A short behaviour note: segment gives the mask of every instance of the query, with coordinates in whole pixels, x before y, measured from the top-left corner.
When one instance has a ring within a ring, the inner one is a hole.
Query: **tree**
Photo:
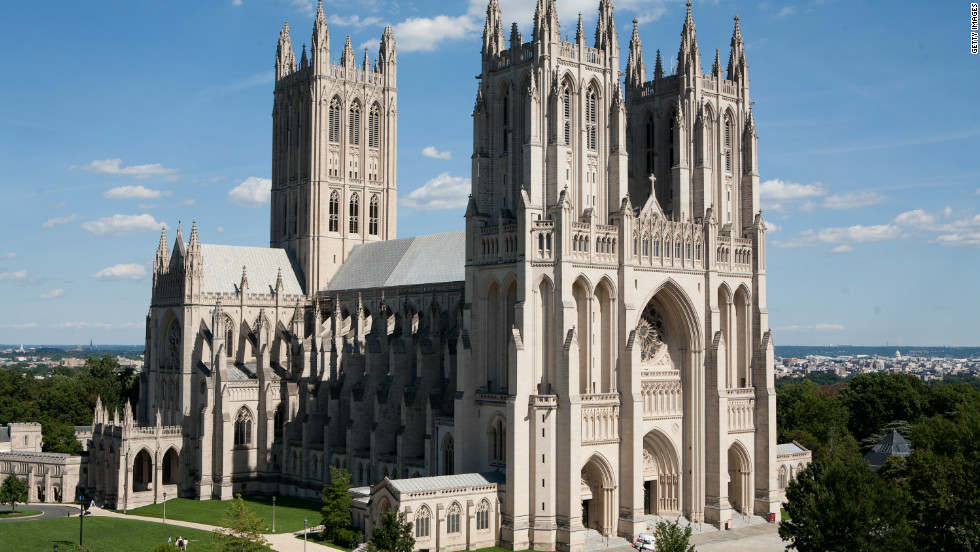
[[[257,516],[248,506],[242,498],[241,494],[237,494],[219,524],[223,529],[215,529],[212,533],[212,543],[214,548],[221,552],[260,552],[268,547],[268,542],[263,538],[261,533],[265,526],[264,519]]]
[[[406,521],[404,512],[385,511],[380,514],[380,525],[372,525],[372,537],[366,548],[370,552],[410,552],[414,549],[415,541],[413,534],[413,524]]]
[[[11,504],[11,511],[14,511],[16,502],[26,503],[28,498],[28,489],[27,484],[11,472],[4,480],[0,487],[0,503],[7,503]]]
[[[320,534],[320,538],[325,541],[349,548],[353,548],[361,540],[362,532],[352,529],[352,518],[351,514],[352,498],[349,493],[351,474],[345,470],[330,466],[330,485],[322,489],[322,521],[323,529]]]
[[[690,526],[682,526],[676,521],[663,520],[657,523],[656,528],[655,552],[695,552],[695,547],[689,543],[692,534],[692,530]]]
[[[783,540],[793,541],[787,546],[803,552],[869,552],[883,550],[900,551],[909,549],[909,527],[906,521],[906,497],[902,490],[884,484],[869,465],[860,459],[831,457],[816,460],[798,475],[796,480],[790,483],[786,491],[787,501],[785,506],[790,519],[780,523],[779,534]]]
[[[928,392],[926,387],[916,376],[908,374],[888,374],[876,372],[856,375],[841,392],[840,399],[850,414],[848,422],[851,431],[859,441],[871,435],[887,424],[896,420],[904,420],[914,424],[919,421],[927,404],[926,396]]]

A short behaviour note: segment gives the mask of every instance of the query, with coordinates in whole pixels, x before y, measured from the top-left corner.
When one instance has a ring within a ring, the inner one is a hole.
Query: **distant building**
[[[777,472],[777,482],[780,501],[785,503],[786,499],[785,492],[789,482],[795,480],[800,472],[812,462],[812,452],[801,445],[798,442],[794,441],[790,443],[778,444],[776,452],[778,469]]]
[[[903,457],[907,456],[912,453],[912,448],[909,442],[899,433],[893,429],[889,434],[876,445],[864,456],[864,460],[868,462],[875,471],[878,471],[890,457],[896,456]]]

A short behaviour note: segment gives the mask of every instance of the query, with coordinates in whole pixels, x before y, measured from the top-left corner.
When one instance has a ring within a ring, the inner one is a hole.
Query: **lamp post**
[[[303,548],[304,552],[306,552],[307,531],[307,526],[308,520],[304,518],[304,546]]]
[[[166,521],[166,507],[167,493],[163,492],[163,522],[165,525]]]
[[[85,494],[79,495],[80,511],[80,526],[79,547],[83,546],[83,523],[85,512],[88,507],[91,503],[91,499]]]
[[[272,532],[275,533],[275,512],[276,500],[276,496],[273,496],[272,499],[273,510],[272,513]]]

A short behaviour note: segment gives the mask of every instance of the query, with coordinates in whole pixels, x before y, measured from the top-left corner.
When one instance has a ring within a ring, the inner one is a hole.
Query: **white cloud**
[[[840,331],[844,330],[844,326],[840,324],[819,323],[814,325],[813,329],[817,331]]]
[[[859,208],[879,204],[887,198],[873,191],[864,191],[841,194],[834,194],[826,197],[823,203],[823,207],[834,209],[848,209]]]
[[[67,202],[63,200],[54,206],[54,208],[59,209],[64,208],[67,204]]]
[[[792,6],[786,6],[777,14],[776,18],[783,18],[793,14],[797,10]]]
[[[232,3],[233,6],[241,6],[242,4],[242,0],[233,0]]]
[[[447,160],[451,158],[451,152],[449,151],[440,152],[433,146],[426,146],[422,151],[422,155],[430,158]]]
[[[131,215],[116,214],[111,216],[85,222],[81,225],[82,229],[101,237],[116,237],[129,235],[142,232],[157,231],[166,224],[156,221],[151,214]]]
[[[118,264],[103,269],[92,275],[93,278],[105,281],[124,280],[139,280],[145,278],[148,274],[146,267],[140,264],[133,263],[129,264]]]
[[[65,294],[65,290],[61,289],[54,289],[49,292],[41,295],[40,298],[45,300],[59,297]]]
[[[810,184],[803,184],[788,182],[777,179],[771,179],[760,184],[760,200],[764,209],[768,210],[781,211],[787,209],[789,205],[804,200],[825,195],[826,191],[820,183]]]
[[[123,167],[121,158],[114,158],[103,160],[95,160],[88,164],[78,167],[87,170],[91,170],[98,174],[119,174],[135,176],[137,178],[145,178],[151,176],[174,175],[178,169],[164,167],[158,163],[154,164],[134,165]]]
[[[224,228],[220,226],[216,229],[218,233],[220,233],[224,232]]]
[[[765,221],[764,223],[766,232],[776,232],[782,229],[782,226],[780,226],[770,221]]]
[[[935,238],[935,242],[947,247],[980,247],[980,214],[964,215],[957,219],[952,219],[955,213],[948,205],[945,209],[935,213],[931,213],[921,209],[904,212],[898,215],[894,220],[895,224],[904,227],[941,233]]]
[[[0,255],[0,259],[14,259],[19,258],[19,254],[14,252],[9,252],[2,255]]]
[[[8,272],[0,273],[0,281],[17,281],[26,279],[27,275],[27,270],[19,270],[21,271]]]
[[[21,324],[10,324],[3,327],[15,329],[26,329],[37,328],[39,325],[36,323],[25,323]]]
[[[255,177],[249,177],[240,184],[229,191],[228,196],[228,200],[233,203],[242,207],[255,208],[259,207],[269,201],[271,193],[271,179]]]
[[[149,189],[141,185],[136,186],[126,185],[109,189],[102,194],[105,199],[157,199],[165,195],[170,195],[170,192],[163,192],[159,190]]]
[[[330,25],[334,25],[344,27],[352,27],[359,29],[366,27],[378,25],[382,24],[382,19],[375,16],[371,16],[362,18],[358,15],[354,14],[347,17],[336,15],[329,16]],[[398,38],[396,35],[396,41]]]
[[[887,240],[900,237],[902,232],[900,227],[891,224],[866,226],[858,225],[847,227],[836,227],[826,228],[818,231],[807,230],[785,241],[773,241],[774,245],[780,247],[803,247],[824,244],[849,244]],[[841,252],[845,250],[837,250]]]
[[[482,31],[482,22],[477,22],[476,18],[466,15],[454,16],[438,15],[434,17],[413,17],[394,25],[393,30],[399,52],[426,51],[432,51],[438,48],[443,41],[465,39],[475,36]]]
[[[40,226],[43,228],[52,228],[58,225],[68,224],[72,222],[78,218],[78,214],[72,214],[66,217],[55,217],[47,220]]]
[[[854,250],[853,246],[847,245],[840,245],[838,246],[833,248],[831,251],[835,253],[841,253],[850,252]]]
[[[935,216],[921,209],[911,210],[900,214],[894,219],[894,223],[901,226],[918,228],[931,227],[935,222]]]
[[[466,206],[470,189],[470,178],[451,176],[447,171],[426,182],[422,187],[411,192],[401,200],[402,205],[420,210],[431,210],[461,208]]]

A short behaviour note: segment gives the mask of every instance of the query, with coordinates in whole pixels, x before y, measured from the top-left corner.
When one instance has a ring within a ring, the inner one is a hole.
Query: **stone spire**
[[[175,254],[179,253],[181,257],[186,256],[186,245],[184,241],[183,241],[181,224],[179,220],[175,240],[175,244],[173,250]]]
[[[350,35],[347,35],[342,55],[341,61],[341,65],[347,69],[351,69],[355,68],[354,54]]]
[[[500,6],[498,0],[490,0],[487,7],[486,18],[483,36],[483,48],[482,52],[485,57],[499,55],[502,51],[506,49]]]
[[[287,21],[280,33],[279,38],[276,55],[276,80],[279,80],[295,71],[295,57],[292,50],[289,32],[289,25]]]
[[[583,14],[579,11],[578,18],[576,34],[576,44],[584,44],[585,39],[583,19]]]
[[[322,5],[322,0],[319,0],[316,17],[313,29],[310,51],[312,59],[312,65],[316,74],[325,74],[329,65],[329,29]]]
[[[379,62],[378,64],[380,72],[386,75],[387,85],[391,87],[396,87],[396,81],[397,53],[393,30],[391,26],[388,26],[384,29],[379,50]]]
[[[301,49],[300,69],[306,69],[309,65],[309,60],[307,56],[306,46],[304,42]]]
[[[156,274],[163,271],[169,263],[170,257],[170,253],[167,245],[165,227],[162,227],[160,239],[156,255],[156,260],[154,266],[154,273]]]
[[[678,55],[678,59],[677,74],[686,74],[701,75],[699,50],[696,39],[696,31],[691,8],[691,2],[688,0],[686,17],[681,34],[682,39]]]
[[[614,49],[618,49],[618,38],[613,15],[613,7],[612,0],[600,0],[598,18],[595,36],[595,48],[601,50]]]
[[[192,250],[201,248],[200,246],[196,224],[196,220],[193,220],[189,243],[189,248]]]
[[[365,48],[363,62],[363,69],[366,73],[370,71],[370,63],[369,50],[366,46]]]
[[[245,296],[248,286],[247,271],[245,266],[243,266],[242,275],[239,288],[242,296]]]
[[[642,54],[642,46],[638,31],[638,20],[633,18],[633,27],[628,56],[626,72],[626,85],[631,88],[639,88],[646,81],[644,64]]]
[[[533,40],[541,42],[561,42],[560,26],[554,0],[538,0],[535,12],[534,21]]]
[[[282,270],[280,266],[277,273],[277,279],[275,287],[275,291],[277,295],[282,295],[284,287],[282,276]]]
[[[656,57],[654,73],[654,79],[661,79],[664,77],[664,73],[662,63],[660,50],[658,48]]]
[[[716,48],[716,54],[714,62],[712,68],[712,75],[717,76],[721,76],[720,54],[720,50]]]
[[[735,19],[735,25],[731,42],[731,49],[728,67],[728,79],[734,81],[741,81],[747,78],[747,67],[744,44],[739,25],[739,18],[736,14]]]

